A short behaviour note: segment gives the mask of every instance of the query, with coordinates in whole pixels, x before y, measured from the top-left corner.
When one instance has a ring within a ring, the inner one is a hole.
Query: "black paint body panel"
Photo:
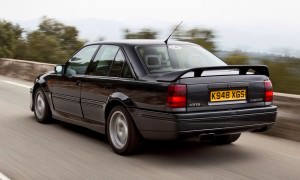
[[[266,104],[263,100],[264,96],[264,81],[269,79],[267,76],[254,74],[250,75],[232,75],[184,78],[178,78],[175,82],[165,81],[161,81],[164,74],[150,74],[144,66],[135,51],[135,45],[152,44],[161,44],[164,42],[156,41],[121,41],[119,42],[108,42],[94,43],[99,45],[106,44],[111,44],[119,46],[125,54],[127,63],[128,63],[133,76],[132,78],[109,77],[108,76],[78,75],[70,77],[50,72],[38,77],[32,90],[31,98],[38,87],[42,88],[50,105],[52,116],[57,119],[76,124],[105,134],[106,122],[110,108],[115,105],[119,105],[123,106],[127,109],[137,128],[143,137],[147,139],[158,139],[165,140],[176,139],[182,136],[189,135],[224,134],[255,130],[268,127],[275,123],[277,108],[270,103]],[[248,89],[247,103],[223,105],[213,105],[209,104],[209,91],[213,89],[219,89],[242,88]],[[174,109],[168,108],[166,102],[168,86],[171,84],[187,84],[187,108]],[[197,104],[198,106],[190,106],[190,104]],[[174,43],[185,44],[181,42],[172,42]],[[169,75],[168,79],[173,79]]]

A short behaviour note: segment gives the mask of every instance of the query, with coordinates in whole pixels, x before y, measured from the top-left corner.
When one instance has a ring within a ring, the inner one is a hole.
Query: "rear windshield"
[[[199,67],[218,66],[222,66],[227,65],[223,61],[218,58],[211,53],[201,47],[197,45],[168,45],[168,49],[166,45],[145,45],[137,47],[137,51],[140,57],[150,73],[167,72],[187,69]]]

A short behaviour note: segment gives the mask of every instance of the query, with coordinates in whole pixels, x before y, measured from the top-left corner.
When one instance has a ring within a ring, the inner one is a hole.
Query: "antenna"
[[[176,26],[172,32],[165,41],[164,41],[167,46],[167,44],[169,39],[173,34],[176,30],[177,32],[178,27],[182,24],[183,21],[179,21],[181,22]]]

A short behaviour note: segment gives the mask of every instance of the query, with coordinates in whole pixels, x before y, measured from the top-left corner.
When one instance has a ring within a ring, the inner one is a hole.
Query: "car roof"
[[[96,44],[112,44],[129,45],[152,45],[157,44],[157,45],[161,44],[165,44],[165,40],[151,39],[120,39],[122,40],[117,40],[101,41],[92,43],[88,43],[87,45]],[[189,42],[177,41],[172,40],[168,41],[168,44],[194,44]]]

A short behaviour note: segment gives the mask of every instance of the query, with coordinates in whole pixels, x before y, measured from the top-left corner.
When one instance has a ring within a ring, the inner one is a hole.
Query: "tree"
[[[200,45],[211,52],[215,52],[216,50],[216,46],[213,40],[215,37],[214,33],[213,31],[208,29],[194,28],[187,30],[179,28],[175,33],[173,38],[181,41],[185,41],[193,43]]]
[[[17,59],[26,59],[28,52],[28,48],[27,39],[23,38],[22,38],[18,40],[16,44],[16,49],[14,54],[14,58]]]
[[[157,35],[157,32],[153,30],[146,28],[144,28],[140,31],[136,32],[132,32],[128,29],[125,29],[124,32],[124,38],[127,39],[156,39]]]
[[[22,39],[22,34],[23,30],[19,25],[15,25],[9,22],[5,21],[0,21],[0,57],[13,58],[15,54],[18,42],[19,41]]]
[[[75,27],[71,26],[67,26],[62,23],[55,20],[56,19],[52,19],[45,17],[43,17],[38,30],[28,33],[27,40],[27,49],[28,49],[26,54],[24,54],[25,58],[38,61],[54,63],[60,63],[65,62],[67,58],[68,58],[77,50],[82,46],[83,46],[84,42],[78,39],[78,31]]]
[[[241,52],[235,51],[237,52],[234,52],[230,54],[226,57],[224,59],[225,62],[230,65],[235,65],[248,64],[249,57]]]
[[[56,37],[59,41],[63,49],[67,51],[71,51],[71,53],[81,47],[84,43],[83,41],[79,41],[78,38],[79,31],[74,27],[72,26],[67,26],[59,22],[54,19],[46,18],[48,17],[43,17],[42,21],[39,26],[39,30],[38,31],[43,33],[48,36],[52,36]]]
[[[29,34],[28,33],[27,42],[28,40],[26,59],[35,60],[41,62],[57,63],[61,63],[65,61],[68,57],[69,54],[65,51],[63,49],[59,41],[55,36],[47,35],[42,32],[36,31]]]

